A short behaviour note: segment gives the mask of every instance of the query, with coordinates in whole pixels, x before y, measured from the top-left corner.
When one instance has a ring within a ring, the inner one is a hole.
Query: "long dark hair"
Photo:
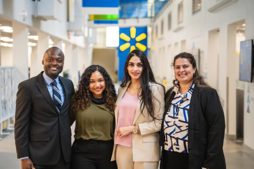
[[[79,110],[85,110],[91,103],[92,97],[93,97],[89,90],[90,78],[93,72],[94,73],[96,71],[100,72],[102,75],[105,81],[105,89],[103,92],[103,94],[106,99],[106,101],[105,106],[111,111],[113,111],[115,107],[116,95],[115,88],[111,79],[109,75],[105,69],[102,66],[98,65],[92,65],[87,68],[86,69],[82,75],[80,80],[79,82],[78,89],[75,93],[73,97],[72,104],[72,111],[75,112]]]
[[[127,84],[127,83],[131,81],[131,78],[129,74],[127,69],[129,61],[133,56],[135,56],[139,58],[142,64],[143,69],[141,74],[140,79],[141,89],[142,89],[140,97],[141,103],[140,107],[142,113],[145,107],[146,107],[147,110],[149,114],[152,118],[156,118],[154,116],[154,107],[152,99],[153,99],[152,93],[150,88],[149,86],[149,82],[157,83],[158,84],[155,80],[154,75],[151,68],[145,53],[139,50],[132,50],[134,51],[130,52],[126,60],[126,62],[124,68],[124,78],[121,84],[121,87],[125,87]]]
[[[193,75],[193,83],[197,85],[204,86],[208,86],[208,85],[204,80],[203,78],[199,73],[197,69],[197,66],[196,61],[194,57],[191,53],[183,52],[181,53],[180,53],[174,57],[173,63],[172,65],[174,68],[176,60],[180,58],[183,58],[188,60],[194,69],[196,69],[195,73]],[[174,85],[177,85],[177,81],[175,80],[173,81]]]

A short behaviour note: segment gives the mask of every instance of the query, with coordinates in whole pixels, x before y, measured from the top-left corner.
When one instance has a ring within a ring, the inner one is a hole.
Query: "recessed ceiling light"
[[[12,33],[13,32],[13,28],[11,26],[7,26],[1,25],[0,28],[1,31],[8,33]]]
[[[0,37],[0,40],[6,42],[13,42],[13,39],[9,37]]]

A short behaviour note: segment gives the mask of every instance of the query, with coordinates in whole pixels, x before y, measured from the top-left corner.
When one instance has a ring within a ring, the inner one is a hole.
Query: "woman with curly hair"
[[[164,109],[164,87],[156,82],[154,76],[146,56],[141,50],[133,50],[128,56],[125,65],[125,75],[118,94],[118,98],[116,103],[115,116],[116,120],[115,139],[115,143],[112,160],[116,160],[118,169],[158,169],[158,162],[160,158],[159,147],[159,136],[158,132],[160,129],[162,116]]]
[[[76,121],[75,134],[75,140],[72,147],[72,154],[71,169],[116,169],[116,163],[110,161],[110,159],[113,147],[114,119],[114,111],[116,98],[116,94],[114,86],[110,77],[106,70],[102,66],[96,65],[90,65],[85,71],[82,75],[79,84],[78,89],[75,94],[73,99],[72,106],[71,122]]]

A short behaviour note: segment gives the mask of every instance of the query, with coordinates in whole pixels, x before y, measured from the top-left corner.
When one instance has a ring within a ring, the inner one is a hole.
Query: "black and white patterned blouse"
[[[188,91],[184,95],[179,92],[177,92],[173,99],[171,103],[172,103],[167,113],[166,114],[165,119],[163,123],[164,135],[165,135],[164,150],[173,152],[184,153],[189,153],[188,150],[188,126],[189,118],[188,113],[189,115],[190,102],[195,84],[192,84]]]

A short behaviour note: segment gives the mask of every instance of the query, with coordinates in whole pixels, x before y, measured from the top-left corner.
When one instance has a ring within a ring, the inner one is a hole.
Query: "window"
[[[194,14],[200,11],[201,10],[201,6],[202,0],[192,0],[192,13]]]
[[[162,18],[161,23],[161,35],[163,35],[164,29],[164,22]]]
[[[179,3],[178,6],[178,15],[177,19],[178,23],[179,24],[183,22],[183,1]]]
[[[170,12],[168,15],[168,30],[172,29],[171,28],[171,23],[172,17],[171,19],[172,16]]]

